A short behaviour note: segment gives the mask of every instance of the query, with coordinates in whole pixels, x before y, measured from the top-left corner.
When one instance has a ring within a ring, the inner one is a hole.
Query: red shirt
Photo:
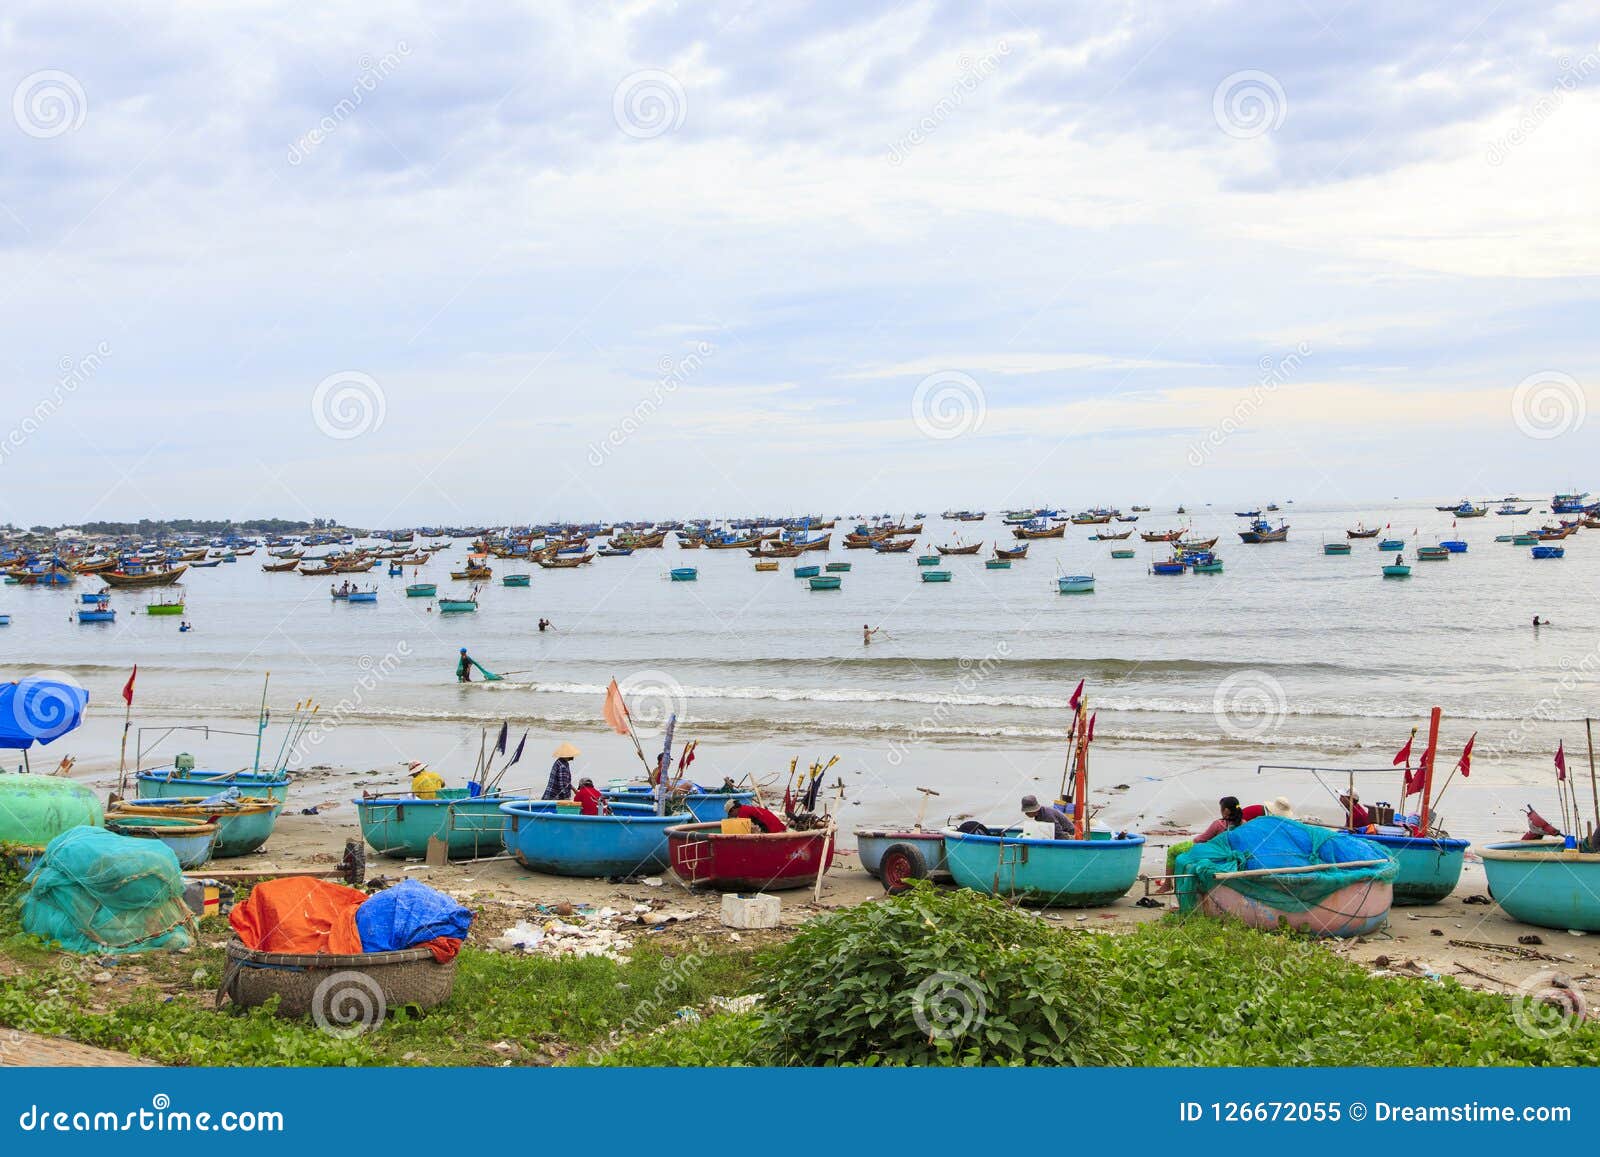
[[[1245,822],[1260,818],[1266,814],[1266,810],[1265,805],[1259,804],[1253,804],[1243,807],[1241,810],[1242,817]]]
[[[600,806],[604,798],[601,792],[592,785],[578,788],[572,798],[581,805],[581,815],[595,816],[600,814]]]
[[[785,824],[775,813],[763,807],[746,804],[738,807],[733,813],[733,818],[742,818],[749,819],[764,832],[769,833],[781,832],[787,830]]]

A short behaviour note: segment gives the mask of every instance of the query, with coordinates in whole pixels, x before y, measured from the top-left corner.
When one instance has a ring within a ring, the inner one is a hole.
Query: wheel
[[[898,894],[906,891],[910,880],[927,878],[929,874],[926,858],[921,850],[911,844],[899,843],[889,847],[884,853],[880,862],[880,879],[886,891],[891,894]]]

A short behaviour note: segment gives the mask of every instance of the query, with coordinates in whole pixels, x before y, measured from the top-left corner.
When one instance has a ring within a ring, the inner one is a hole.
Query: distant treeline
[[[162,535],[213,535],[233,533],[254,534],[293,534],[336,528],[339,524],[333,519],[318,518],[311,521],[269,518],[240,521],[195,519],[154,520],[144,519],[134,522],[93,521],[76,524],[76,528],[93,535],[152,537]]]

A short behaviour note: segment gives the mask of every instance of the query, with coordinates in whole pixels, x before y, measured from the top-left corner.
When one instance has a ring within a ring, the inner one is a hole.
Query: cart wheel
[[[885,851],[880,862],[880,879],[886,891],[891,894],[899,894],[907,890],[910,880],[928,878],[929,871],[925,857],[921,850],[910,844],[900,843],[891,846]]]

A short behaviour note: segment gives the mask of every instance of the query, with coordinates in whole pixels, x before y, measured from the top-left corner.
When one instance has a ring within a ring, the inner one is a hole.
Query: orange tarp
[[[293,877],[262,882],[253,888],[247,900],[230,911],[229,921],[243,943],[253,950],[294,954],[359,954],[364,950],[355,923],[356,910],[368,897],[364,892],[325,880],[306,877]]]

